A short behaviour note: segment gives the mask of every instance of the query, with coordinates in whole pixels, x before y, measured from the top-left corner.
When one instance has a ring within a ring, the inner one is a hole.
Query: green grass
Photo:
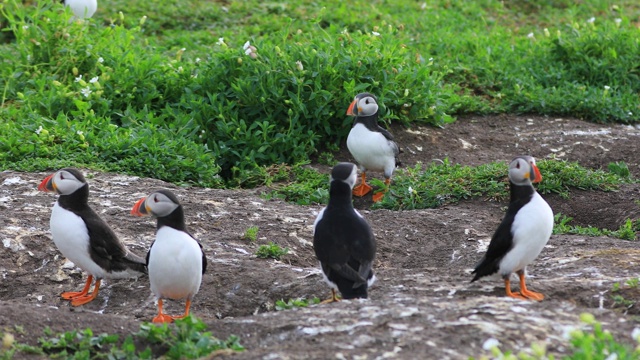
[[[270,258],[278,260],[289,252],[289,249],[280,247],[279,245],[272,242],[268,243],[270,244],[264,245],[260,245],[256,252],[256,257],[264,259]]]
[[[82,331],[70,331],[55,335],[47,328],[44,332],[46,336],[39,339],[39,345],[32,346],[15,342],[11,335],[4,334],[3,347],[0,351],[0,359],[11,359],[15,356],[29,354],[36,354],[50,358],[69,359],[151,359],[162,357],[168,359],[194,359],[201,358],[217,350],[226,349],[233,351],[243,351],[244,349],[236,336],[231,336],[225,340],[218,339],[206,330],[206,325],[200,320],[192,316],[176,320],[174,325],[143,323],[139,331],[121,341],[118,335],[105,333],[96,335],[89,328]]]
[[[553,234],[575,234],[589,236],[607,236],[627,240],[636,240],[636,232],[640,231],[640,219],[633,220],[627,219],[624,224],[620,226],[618,230],[601,229],[596,227],[590,226],[585,227],[581,226],[575,226],[569,224],[573,219],[558,212],[555,216],[555,222],[553,232]]]
[[[598,322],[592,314],[584,313],[579,316],[583,324],[582,328],[573,330],[569,335],[569,355],[564,356],[560,359],[569,360],[609,360],[613,359],[622,360],[634,360],[640,358],[640,346],[634,348],[631,346],[616,340],[609,330],[603,329],[602,324]],[[548,354],[545,343],[534,343],[529,349],[514,353],[510,351],[503,352],[498,346],[491,347],[490,351],[493,359],[516,360],[552,360],[557,358],[554,355]],[[488,360],[489,357],[485,356],[478,358],[482,360]],[[634,339],[636,343],[640,343],[640,337]]]
[[[246,229],[244,234],[243,237],[245,239],[253,242],[254,241],[257,239],[257,235],[259,230],[259,227],[255,226],[250,226],[250,227]]]
[[[433,163],[429,165],[417,164],[413,167],[399,169],[395,172],[390,190],[381,202],[376,204],[373,208],[383,208],[395,210],[433,208],[471,198],[480,196],[495,199],[508,199],[507,163],[503,162],[495,162],[477,166],[466,166],[451,163],[446,159],[441,163]],[[571,188],[588,190],[612,191],[622,184],[635,181],[628,176],[621,176],[614,172],[587,169],[574,162],[558,160],[539,160],[538,164],[544,180],[536,186],[541,194],[554,193],[567,198]],[[278,198],[301,205],[316,204],[325,204],[328,200],[329,179],[327,175],[303,166],[296,166],[289,169],[291,177],[295,177],[297,181],[290,183],[271,185],[271,191],[264,195],[268,198]],[[379,188],[385,186],[381,180],[372,178],[371,183]],[[615,168],[627,166],[619,162]]]
[[[86,23],[69,22],[60,4],[42,0],[26,6],[13,0],[3,0],[0,21],[7,30],[0,37],[0,128],[0,169],[42,170],[65,166],[80,166],[213,187],[257,186],[266,169],[275,164],[304,162],[315,156],[330,162],[323,152],[344,143],[351,120],[343,114],[356,92],[371,91],[380,97],[384,122],[421,123],[443,126],[461,114],[530,113],[577,117],[600,122],[635,123],[640,120],[640,87],[636,22],[640,14],[640,6],[635,1],[623,0],[613,5],[606,0],[508,3],[491,1],[440,0],[432,2],[383,1],[321,2],[301,0],[273,3],[254,0],[205,3],[192,0],[155,0],[133,3],[120,0],[102,0],[95,18]],[[258,56],[254,59],[244,54],[243,45],[249,39]]]
[[[294,308],[303,307],[307,307],[310,305],[320,304],[320,299],[318,298],[307,299],[303,298],[299,298],[297,299],[290,299],[286,302],[282,299],[276,301],[275,306],[276,311],[288,310]]]

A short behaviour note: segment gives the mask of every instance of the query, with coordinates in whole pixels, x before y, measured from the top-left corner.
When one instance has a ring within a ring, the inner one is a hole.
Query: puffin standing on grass
[[[147,254],[146,259],[149,272],[150,286],[152,291],[158,300],[158,314],[152,321],[158,323],[165,323],[188,316],[192,300],[199,290],[203,275],[206,271],[207,261],[201,245],[187,230],[184,220],[183,208],[176,197],[170,190],[161,189],[136,202],[130,213],[136,216],[151,215],[157,217],[157,226],[156,237]],[[163,313],[163,300],[166,298],[177,300],[186,298],[185,314],[181,316],[171,316]]]
[[[82,19],[91,18],[97,10],[97,0],[62,0],[61,2],[72,10],[74,17],[78,19]]]
[[[347,115],[355,117],[354,124],[347,138],[347,147],[354,158],[361,168],[361,183],[353,189],[353,195],[361,197],[369,193],[373,189],[366,182],[366,170],[384,171],[386,189],[373,195],[373,202],[380,201],[389,187],[391,177],[396,166],[396,158],[400,152],[398,145],[393,141],[393,137],[389,132],[378,125],[378,112],[379,108],[376,97],[369,93],[360,93],[354,98],[347,111]]]
[[[147,272],[145,260],[128,251],[108,225],[88,205],[89,187],[83,175],[78,170],[71,168],[65,168],[45,178],[38,187],[39,191],[54,192],[60,195],[52,210],[50,221],[50,228],[54,242],[62,254],[89,275],[84,288],[79,292],[65,292],[61,294],[62,299],[71,300],[71,305],[76,306],[83,305],[95,299],[98,294],[102,278],[127,278],[139,276]],[[95,276],[96,280],[93,292],[89,293],[92,281]]]
[[[504,279],[507,296],[520,299],[543,300],[545,295],[527,289],[525,281],[526,268],[540,253],[548,241],[553,231],[554,217],[552,210],[546,201],[537,193],[532,184],[541,181],[542,177],[533,157],[529,156],[521,156],[513,159],[509,166],[510,194],[510,203],[505,216],[492,238],[485,255],[474,269],[472,282],[482,277],[498,272]],[[520,292],[512,293],[510,286],[510,276],[514,271],[518,274],[520,281]]]
[[[321,267],[325,280],[331,287],[332,297],[322,303],[339,301],[336,290],[340,292],[343,299],[367,298],[368,287],[372,285],[375,280],[372,264],[375,256],[376,248],[375,239],[371,228],[365,219],[352,206],[352,190],[357,179],[357,165],[350,163],[339,163],[332,169],[330,188],[330,198],[327,206],[320,211],[314,223],[314,250]]]

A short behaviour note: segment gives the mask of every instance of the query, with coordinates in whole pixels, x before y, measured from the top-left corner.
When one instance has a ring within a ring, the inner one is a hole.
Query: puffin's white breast
[[[87,18],[91,18],[97,9],[97,0],[65,0],[65,5],[69,7],[72,11],[76,18],[83,19]]]
[[[535,191],[531,201],[521,208],[516,215],[511,230],[513,237],[513,247],[505,256],[500,263],[500,275],[506,275],[515,271],[523,269],[537,257],[547,243],[553,231],[554,218],[552,210],[546,201]]]
[[[148,270],[152,292],[159,298],[181,299],[186,298],[191,299],[198,292],[202,278],[202,252],[196,240],[186,233],[164,225],[158,230],[155,241],[150,250]]]
[[[358,164],[367,169],[375,171],[384,171],[386,177],[390,177],[395,167],[395,160],[394,145],[381,133],[368,130],[365,125],[358,123],[351,130],[347,139],[347,146],[350,152]]]
[[[50,221],[50,228],[53,238],[54,243],[63,255],[83,270],[98,278],[104,278],[107,273],[90,258],[89,251],[89,234],[86,225],[81,217],[68,210],[64,209],[56,202],[53,208]]]

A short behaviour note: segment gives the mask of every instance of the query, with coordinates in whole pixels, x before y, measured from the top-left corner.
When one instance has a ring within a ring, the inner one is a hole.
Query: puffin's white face
[[[530,156],[524,156],[515,158],[510,164],[509,167],[509,175],[510,181],[517,185],[529,185],[533,182],[538,182],[542,180],[542,178],[538,169],[534,158]]]
[[[359,99],[356,97],[355,102],[356,100],[357,114],[359,116],[370,116],[376,114],[379,108],[377,103],[375,99],[371,96],[366,96]]]
[[[54,174],[51,180],[53,187],[58,194],[63,195],[68,195],[72,194],[79,189],[85,185],[85,182],[80,180],[70,172],[65,170],[60,170]]]
[[[168,197],[161,193],[157,192],[152,194],[147,197],[144,203],[147,211],[157,217],[163,217],[168,215],[172,213],[179,205],[173,201]]]

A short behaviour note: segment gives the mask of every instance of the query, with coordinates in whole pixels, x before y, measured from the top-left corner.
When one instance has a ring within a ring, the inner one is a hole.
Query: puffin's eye
[[[60,173],[60,179],[63,180],[65,179],[63,173]]]
[[[516,167],[518,169],[520,169],[520,164],[518,161]]]
[[[157,203],[159,201],[157,197],[158,196],[154,196],[154,202]]]

